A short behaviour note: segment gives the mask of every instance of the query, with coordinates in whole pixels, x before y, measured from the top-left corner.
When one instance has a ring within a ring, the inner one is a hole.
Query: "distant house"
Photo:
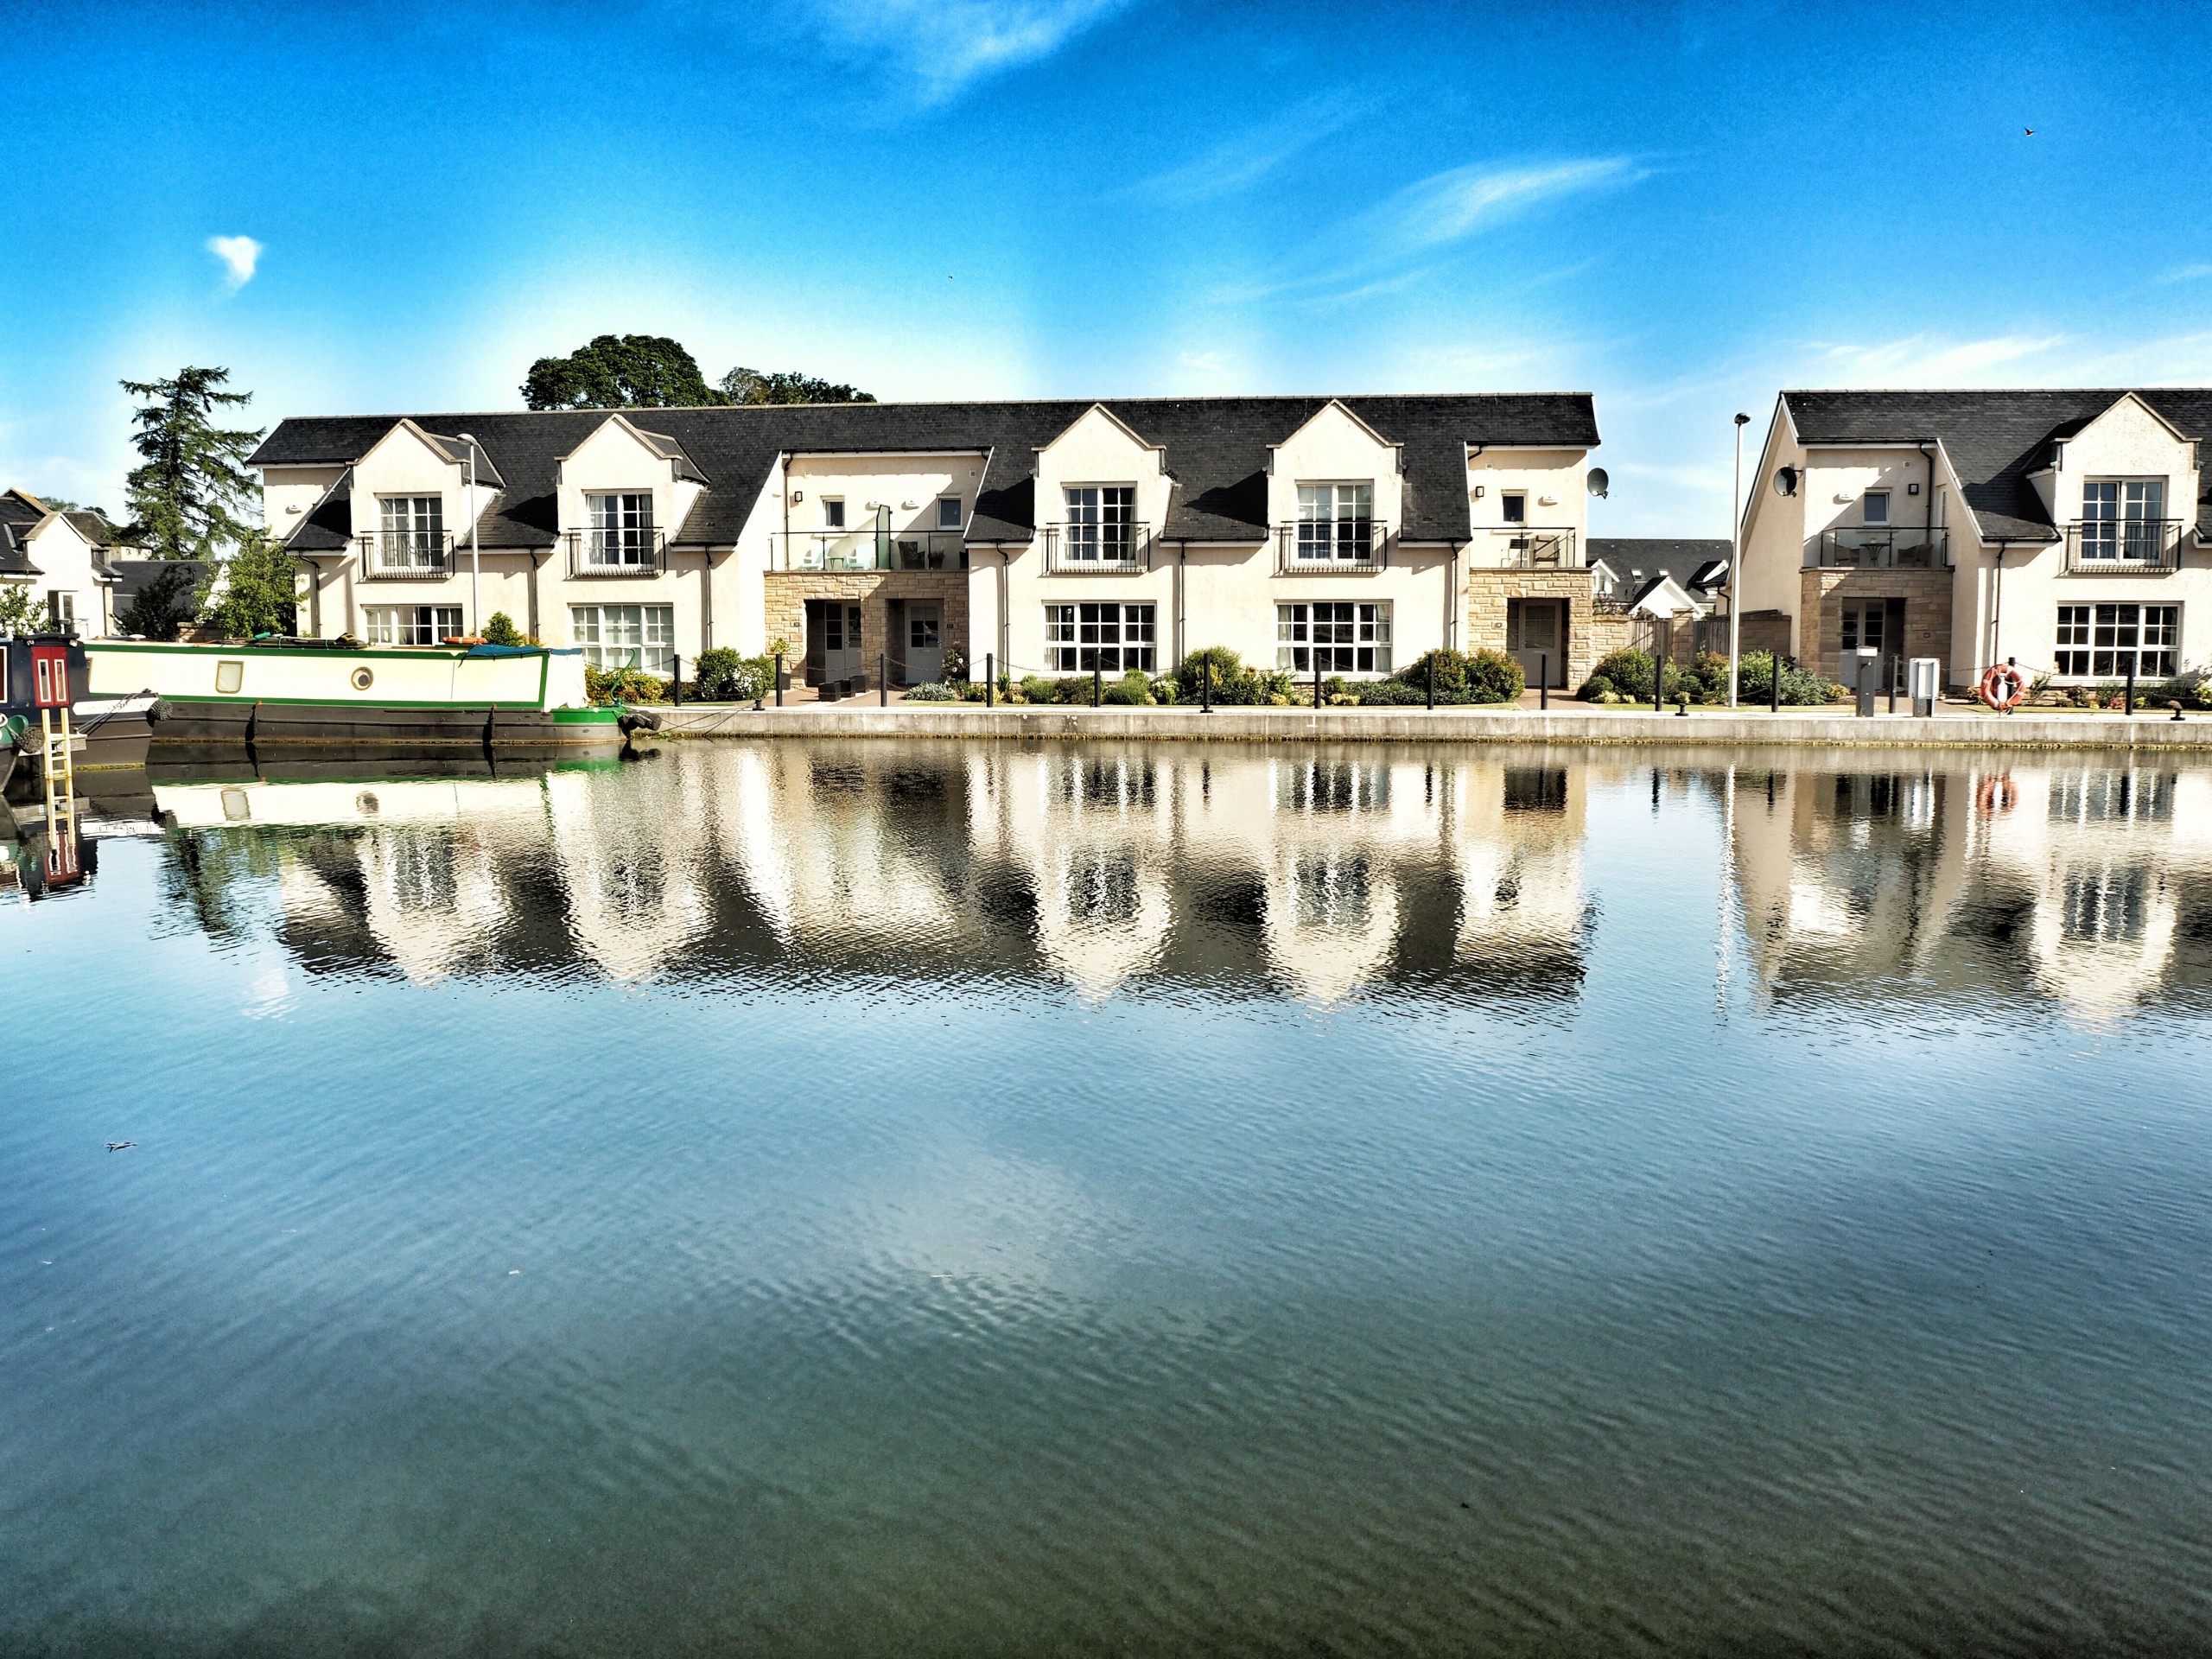
[[[1727,620],[1732,547],[1727,538],[1592,538],[1589,548],[1598,626],[1607,636],[1607,650],[1632,645],[1647,649],[1663,638],[1674,659],[1686,662],[1700,652],[1726,654],[1729,646]],[[1775,649],[1777,630],[1746,616],[1741,645],[1744,651]]]
[[[1797,658],[1819,671],[1847,678],[1861,652],[1874,652],[1886,679],[1901,658],[1936,657],[1950,685],[1970,684],[1986,667],[2011,660],[2064,684],[2164,676],[2212,663],[2212,505],[2203,455],[2212,442],[2212,389],[2148,388],[1966,391],[1785,391],[1779,396],[1745,514],[1745,612],[1772,611],[1789,630]]]
[[[115,579],[106,556],[113,529],[98,512],[55,511],[26,491],[14,488],[0,493],[0,585],[29,588],[49,626],[60,631],[98,636],[111,631],[110,599]]]

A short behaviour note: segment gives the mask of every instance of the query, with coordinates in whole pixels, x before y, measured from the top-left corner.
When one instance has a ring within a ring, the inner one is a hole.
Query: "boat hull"
[[[613,753],[625,740],[617,709],[379,708],[347,703],[243,703],[162,698],[153,710],[150,742],[162,757],[244,748],[302,753],[371,750],[392,756],[451,755],[523,750],[551,753]]]

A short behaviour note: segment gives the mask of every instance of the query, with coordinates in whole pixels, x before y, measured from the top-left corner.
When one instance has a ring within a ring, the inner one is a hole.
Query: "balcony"
[[[1805,568],[1923,569],[1932,569],[1950,568],[1947,530],[1944,526],[1853,526],[1832,529],[1822,532],[1817,543],[1808,548]]]
[[[1043,526],[1046,573],[1055,575],[1133,575],[1151,569],[1153,535],[1147,527],[1135,524],[1057,524]]]
[[[1572,527],[1510,525],[1477,530],[1470,550],[1471,563],[1478,568],[1528,570],[1566,570],[1583,568],[1583,555],[1577,531]]]
[[[1276,574],[1280,575],[1331,575],[1372,574],[1387,567],[1391,537],[1385,524],[1364,519],[1305,521],[1280,524],[1276,533]]]
[[[770,569],[778,571],[842,573],[888,571],[965,570],[969,558],[963,534],[957,531],[890,531],[865,527],[857,529],[779,532],[772,537]]]
[[[405,531],[373,533],[357,537],[359,575],[365,580],[439,581],[452,575],[453,536],[450,532],[434,531]]]
[[[2066,526],[2066,573],[2069,575],[2145,575],[2171,574],[2179,568],[2182,520],[2128,518],[2077,521]]]
[[[645,527],[611,527],[566,531],[567,573],[572,578],[653,577],[666,569],[665,531]]]

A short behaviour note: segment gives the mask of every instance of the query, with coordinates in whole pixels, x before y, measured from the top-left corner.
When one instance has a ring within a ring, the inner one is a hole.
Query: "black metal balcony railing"
[[[1584,561],[1578,533],[1573,527],[1517,525],[1492,526],[1478,531],[1470,552],[1472,562],[1478,568],[1533,570],[1580,569]]]
[[[1044,525],[1045,566],[1047,575],[1138,575],[1152,568],[1152,533],[1148,527],[1134,524],[1058,524]]]
[[[642,526],[576,530],[565,533],[568,575],[578,578],[652,577],[665,570],[665,531]]]
[[[1823,531],[1817,542],[1808,547],[1806,568],[1942,569],[1950,566],[1947,528],[1939,526],[1846,526]]]
[[[1385,524],[1365,519],[1305,521],[1278,525],[1276,537],[1276,574],[1281,575],[1352,575],[1370,573],[1387,568],[1391,537]]]
[[[880,531],[870,525],[855,529],[781,532],[772,536],[770,569],[780,571],[861,572],[904,570],[962,570],[968,568],[968,553],[963,533],[957,531]]]
[[[2106,519],[2074,522],[2066,527],[2066,573],[2071,575],[2151,575],[2171,573],[2178,569],[2183,521],[2169,519]]]
[[[441,531],[378,531],[357,537],[360,575],[366,580],[442,580],[452,573],[453,534]]]

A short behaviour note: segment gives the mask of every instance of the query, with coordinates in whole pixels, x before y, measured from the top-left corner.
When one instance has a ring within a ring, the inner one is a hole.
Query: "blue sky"
[[[1764,417],[1779,385],[2158,384],[2212,379],[2212,220],[2203,210],[2212,108],[2190,91],[2212,54],[2212,8],[1826,6],[1230,7],[1135,0],[678,0],[543,4],[28,6],[0,0],[15,65],[0,156],[0,482],[118,505],[130,406],[115,384],[196,362],[229,365],[261,423],[293,412],[512,408],[530,360],[607,331],[674,334],[715,378],[734,363],[848,378],[887,398],[1560,388],[1595,391],[1614,495],[1592,509],[1598,533],[1726,534],[1731,413]]]

